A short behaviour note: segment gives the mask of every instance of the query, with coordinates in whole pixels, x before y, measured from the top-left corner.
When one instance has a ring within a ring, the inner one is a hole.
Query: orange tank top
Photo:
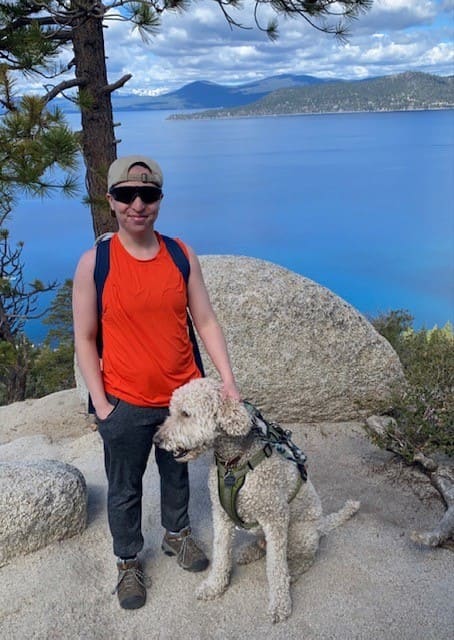
[[[160,246],[157,256],[149,260],[137,260],[123,246],[117,233],[112,238],[110,244],[110,268],[105,282],[102,299],[102,321],[103,351],[102,366],[105,391],[132,404],[140,406],[168,406],[171,394],[177,388],[194,378],[201,377],[195,362],[186,322],[187,297],[186,284],[159,234],[156,233]]]

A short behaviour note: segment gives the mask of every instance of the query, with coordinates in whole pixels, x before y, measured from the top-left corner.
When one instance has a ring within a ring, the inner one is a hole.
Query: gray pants
[[[105,420],[95,419],[104,444],[105,467],[108,481],[108,491],[107,504],[109,525],[113,540],[113,549],[116,556],[122,558],[134,557],[142,548],[144,542],[141,529],[142,511],[142,482],[152,445],[153,436],[168,414],[168,408],[139,407],[118,399],[108,396],[115,408]],[[171,531],[179,531],[189,525],[188,507],[189,499],[189,482],[187,464],[176,462],[170,453],[155,447],[155,456],[160,476],[161,502],[161,523],[164,528]]]

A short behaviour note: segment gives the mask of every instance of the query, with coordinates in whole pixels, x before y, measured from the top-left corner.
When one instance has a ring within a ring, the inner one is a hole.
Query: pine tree
[[[77,182],[75,175],[79,150],[77,137],[68,127],[59,111],[50,112],[41,98],[34,96],[24,96],[17,100],[6,65],[0,65],[0,102],[8,107],[0,122],[0,401],[11,402],[25,399],[28,379],[35,353],[34,348],[24,334],[25,321],[38,317],[37,313],[39,298],[43,293],[51,291],[56,287],[57,282],[43,283],[37,280],[31,283],[25,283],[24,276],[23,244],[11,245],[7,222],[19,193],[27,192],[32,195],[47,196],[58,190],[70,195],[75,194]],[[63,178],[57,179],[55,173],[56,168],[63,171]]]
[[[59,346],[63,344],[70,345],[73,343],[73,329],[72,306],[72,289],[73,281],[67,278],[64,283],[59,288],[49,308],[49,311],[42,323],[50,327],[46,339],[46,343],[53,346],[55,343]]]

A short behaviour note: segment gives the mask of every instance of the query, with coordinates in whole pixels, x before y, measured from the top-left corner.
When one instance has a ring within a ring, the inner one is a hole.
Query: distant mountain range
[[[184,110],[191,109],[228,108],[240,106],[256,101],[274,91],[283,88],[307,86],[329,82],[328,80],[306,75],[299,75],[283,74],[235,86],[226,86],[207,81],[198,81],[185,85],[177,90],[157,96],[148,96],[133,94],[125,94],[113,93],[112,102],[114,111],[155,110]],[[58,98],[52,102],[67,112],[78,111],[74,104],[62,98]]]
[[[401,74],[354,81],[324,79],[306,75],[294,75],[288,74],[269,77],[262,80],[234,86],[227,86],[205,81],[199,81],[188,84],[177,90],[158,96],[126,95],[115,93],[111,96],[114,112],[153,110],[188,111],[199,110],[195,113],[184,113],[169,116],[173,119],[235,117],[262,115],[356,111],[378,111],[428,109],[454,109],[454,76],[444,77],[417,72],[407,72]],[[78,110],[72,103],[61,97],[52,102],[67,112]]]
[[[127,96],[113,95],[113,106],[115,111],[128,110],[171,110],[202,109],[223,107],[227,108],[245,105],[258,100],[276,90],[284,88],[310,86],[327,82],[326,80],[306,75],[293,75],[287,74],[267,78],[262,80],[236,86],[226,86],[206,81],[199,81],[188,84],[175,91],[157,96]]]
[[[246,105],[187,114],[171,115],[170,119],[189,119],[301,114],[308,113],[328,113],[370,111],[396,111],[442,109],[454,109],[454,76],[443,77],[417,72],[407,72],[401,74],[374,78],[366,80],[317,82],[307,86],[296,86],[272,91],[262,98]]]

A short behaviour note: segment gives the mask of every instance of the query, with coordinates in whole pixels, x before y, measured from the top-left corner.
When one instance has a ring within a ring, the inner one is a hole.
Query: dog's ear
[[[216,416],[218,424],[223,431],[229,435],[234,436],[246,436],[250,429],[250,416],[242,403],[231,398],[228,397],[221,400]]]

